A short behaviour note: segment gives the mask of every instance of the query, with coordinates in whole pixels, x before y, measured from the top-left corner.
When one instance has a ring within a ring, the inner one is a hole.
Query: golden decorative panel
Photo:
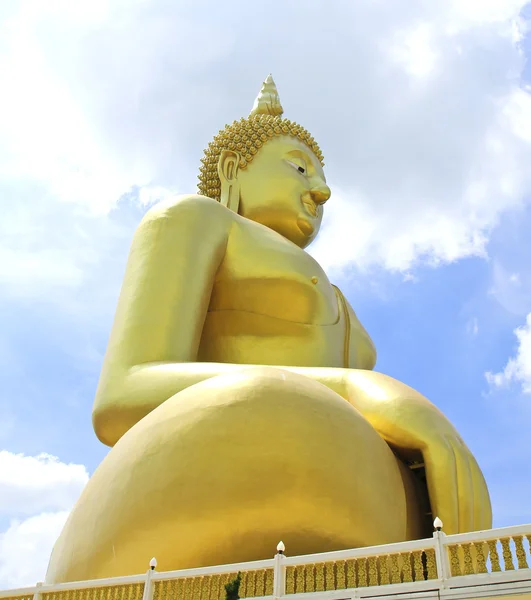
[[[237,573],[228,573],[167,580],[154,581],[153,600],[225,600],[225,585],[237,577]],[[239,594],[241,598],[251,598],[273,595],[273,568],[241,572],[241,580]]]
[[[435,553],[432,549],[397,554],[366,557],[354,559],[332,561],[324,563],[291,566],[286,567],[286,595],[308,593],[319,591],[329,591],[419,581],[437,578],[437,571],[435,561]]]
[[[447,545],[452,576],[471,575],[510,571],[529,568],[526,550],[524,543],[526,535],[514,535],[484,541]]]
[[[53,592],[41,592],[41,596],[42,600],[142,600],[144,589],[144,583],[137,583],[135,584],[101,586],[82,589],[76,589]]]

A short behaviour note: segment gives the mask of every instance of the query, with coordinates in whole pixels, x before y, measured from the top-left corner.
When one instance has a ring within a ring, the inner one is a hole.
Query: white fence
[[[223,600],[225,596],[224,585],[241,573],[240,598],[271,599],[290,596],[284,600],[355,600],[366,598],[383,599],[393,597],[428,599],[445,597],[449,600],[518,594],[531,594],[531,525],[448,536],[437,530],[432,538],[394,544],[294,557],[279,554],[268,560],[167,572],[151,570],[139,575],[53,585],[38,584],[34,587],[0,592],[0,600]]]

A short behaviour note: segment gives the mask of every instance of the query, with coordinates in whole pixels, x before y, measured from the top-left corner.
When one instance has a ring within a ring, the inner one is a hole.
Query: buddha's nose
[[[330,197],[331,191],[329,187],[326,184],[322,183],[321,184],[314,186],[310,189],[310,194],[314,202],[318,205],[324,204]]]

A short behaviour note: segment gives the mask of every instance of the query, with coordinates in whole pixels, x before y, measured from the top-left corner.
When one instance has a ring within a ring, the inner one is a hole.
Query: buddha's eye
[[[307,170],[306,169],[305,163],[304,165],[295,163],[291,161],[287,160],[286,162],[291,166],[297,170],[302,174],[306,174]]]

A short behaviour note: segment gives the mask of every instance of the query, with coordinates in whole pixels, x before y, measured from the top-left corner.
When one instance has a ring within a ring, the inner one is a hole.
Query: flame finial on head
[[[250,116],[259,115],[268,115],[280,117],[284,112],[280,101],[277,88],[271,74],[269,74],[265,80],[250,112]]]
[[[282,119],[283,111],[276,86],[270,74],[264,82],[248,118],[243,118],[228,125],[216,135],[205,150],[201,163],[198,188],[200,194],[221,201],[221,182],[218,171],[219,161],[222,153],[226,150],[236,153],[239,158],[239,169],[245,169],[251,163],[264,144],[277,136],[285,135],[294,137],[305,144],[315,155],[319,162],[324,166],[322,153],[317,143],[308,131],[298,124],[287,119]]]

